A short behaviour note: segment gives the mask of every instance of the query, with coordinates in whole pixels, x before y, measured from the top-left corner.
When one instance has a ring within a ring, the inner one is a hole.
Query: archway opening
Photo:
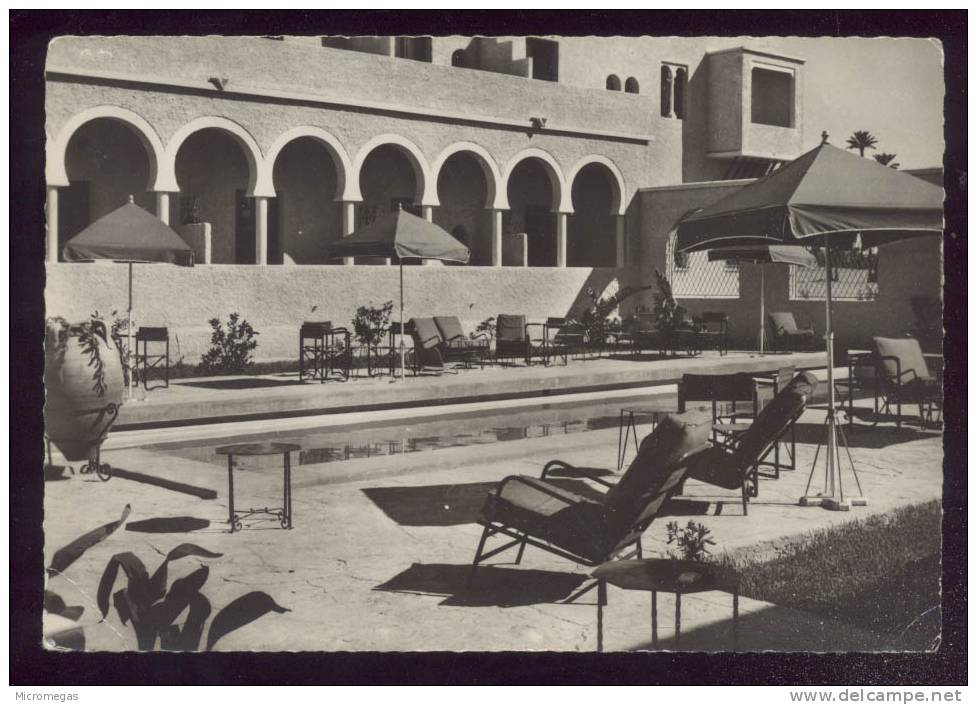
[[[612,74],[607,76],[605,83],[606,90],[617,91],[621,91],[621,82],[618,76]]]
[[[624,89],[626,93],[634,94],[638,94],[640,90],[639,83],[636,78],[630,77],[626,80]]]
[[[463,241],[471,250],[470,265],[491,265],[491,213],[486,210],[488,190],[485,174],[477,158],[469,152],[458,152],[449,157],[443,164],[438,175],[437,188],[440,206],[435,209],[434,222],[460,239],[459,234],[464,237]]]
[[[247,195],[249,186],[249,164],[243,149],[232,135],[218,128],[205,128],[188,136],[181,145],[176,156],[176,176],[180,191],[179,199],[171,199],[171,224],[176,227],[196,223],[209,223],[211,227],[211,262],[215,264],[254,264],[256,260],[256,219],[254,198]],[[269,199],[269,244],[278,238],[274,230],[274,199]]]
[[[574,212],[569,216],[567,238],[567,258],[569,266],[616,266],[616,240],[615,217],[611,212],[617,185],[612,173],[604,164],[592,163],[585,166],[576,174],[571,189],[571,195]]]
[[[342,238],[342,204],[337,201],[338,171],[331,153],[321,142],[312,137],[300,137],[288,143],[277,155],[273,169],[274,188],[276,193],[277,227],[278,237],[273,240],[269,232],[269,264],[316,264],[327,263],[327,245]],[[269,223],[274,219],[269,207]]]
[[[512,170],[507,186],[507,191],[510,209],[504,217],[503,226],[505,233],[525,233],[527,240],[527,262],[529,266],[555,266],[557,249],[557,214],[553,212],[554,190],[549,174],[543,161],[533,156],[522,161]]]
[[[150,189],[151,158],[135,130],[120,120],[109,118],[97,118],[79,127],[70,138],[65,153],[65,166],[70,186],[59,190],[59,256],[65,242],[96,220],[125,204],[131,194],[136,204],[155,214],[155,198]]]
[[[374,148],[364,161],[359,175],[361,192],[363,199],[357,210],[357,227],[366,226],[382,215],[395,211],[399,207],[418,216],[422,216],[421,206],[417,201],[418,181],[412,162],[400,148],[394,145],[386,144]],[[357,257],[357,263],[367,264],[384,262],[376,259]],[[412,263],[405,260],[405,264]]]

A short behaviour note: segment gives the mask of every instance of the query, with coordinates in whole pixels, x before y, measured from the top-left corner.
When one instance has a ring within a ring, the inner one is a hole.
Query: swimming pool
[[[637,424],[654,423],[660,415],[675,410],[675,396],[661,394],[604,400],[524,405],[515,408],[440,414],[416,419],[386,420],[349,425],[232,435],[195,441],[168,442],[143,446],[148,449],[226,468],[226,456],[216,455],[216,447],[234,443],[268,441],[295,443],[303,447],[292,462],[303,465],[344,461],[350,459],[423,452],[444,448],[487,445],[525,439],[581,433],[619,427],[621,408],[634,408]],[[249,463],[261,464],[281,462],[276,458],[249,459]]]

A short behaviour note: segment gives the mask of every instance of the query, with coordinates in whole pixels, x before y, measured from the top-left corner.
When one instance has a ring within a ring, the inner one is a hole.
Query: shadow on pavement
[[[451,526],[476,523],[487,495],[499,485],[498,481],[486,482],[421,486],[398,486],[366,488],[361,491],[391,519],[402,526]],[[551,482],[562,488],[588,498],[599,500],[603,495],[581,480],[556,479]]]
[[[250,389],[273,387],[302,385],[303,383],[296,380],[284,380],[261,378],[234,378],[225,380],[189,381],[181,381],[180,386],[225,390]]]
[[[480,566],[477,571],[472,586],[468,587],[471,565],[413,563],[408,569],[373,589],[383,591],[446,596],[440,604],[448,606],[495,607],[509,607],[558,602],[567,598],[589,577],[585,574],[492,566]]]
[[[186,533],[210,527],[209,520],[185,516],[178,517],[157,517],[128,523],[124,528],[128,531],[147,533]]]
[[[913,441],[938,438],[939,434],[933,431],[922,431],[917,428],[904,427],[900,429],[893,427],[873,428],[857,424],[852,429],[846,424],[841,427],[850,448],[881,449],[890,446]],[[821,423],[797,423],[795,427],[796,431],[796,442],[815,445],[825,440],[825,426]]]

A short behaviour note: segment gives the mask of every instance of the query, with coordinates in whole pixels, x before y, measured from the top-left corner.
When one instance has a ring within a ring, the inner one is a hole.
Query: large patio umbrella
[[[763,265],[779,263],[807,267],[817,266],[817,258],[806,249],[794,246],[778,245],[769,245],[761,247],[741,247],[717,248],[709,250],[707,258],[711,261],[722,261]],[[759,335],[758,339],[760,356],[764,354],[765,346],[765,286],[764,267],[760,266],[760,302]]]
[[[193,265],[193,251],[179,235],[166,224],[134,203],[130,195],[128,203],[97,220],[68,241],[63,248],[63,256],[66,261],[73,262],[97,260],[110,260],[128,264],[128,286],[127,331],[129,382],[128,394],[130,397],[134,379],[132,372],[133,350],[133,264],[160,262],[189,266]]]
[[[417,258],[467,263],[470,256],[470,249],[440,227],[403,210],[398,206],[397,210],[382,216],[370,224],[331,245],[328,254],[329,258],[366,256],[396,259],[399,263],[400,295],[400,325],[401,329],[400,354],[400,375],[402,380],[405,374],[404,319],[404,259]]]
[[[801,504],[818,504],[833,509],[848,509],[839,475],[835,476],[838,426],[835,407],[833,369],[833,334],[831,326],[831,247],[849,248],[860,242],[863,247],[872,247],[915,236],[943,234],[943,194],[941,189],[922,180],[829,145],[825,136],[823,143],[782,168],[682,220],[677,227],[677,247],[680,252],[735,246],[792,245],[802,247],[823,246],[826,252],[826,344],[829,399],[827,419],[827,460],[824,497],[801,497]],[[841,498],[835,497],[836,479]]]

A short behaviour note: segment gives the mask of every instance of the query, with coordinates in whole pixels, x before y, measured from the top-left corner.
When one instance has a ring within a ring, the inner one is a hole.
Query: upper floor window
[[[792,72],[767,68],[754,67],[751,72],[751,121],[755,123],[783,127],[793,127],[794,80]]]
[[[458,49],[453,52],[451,56],[451,65],[455,67],[466,67],[466,54],[464,49]]]
[[[621,83],[619,78],[616,75],[612,74],[607,77],[606,81],[605,86],[607,90],[616,91],[621,91]]]
[[[687,82],[687,68],[679,65],[663,63],[661,67],[661,116],[666,117],[674,117],[678,119],[684,119],[685,115],[686,86]]]
[[[559,45],[557,41],[534,38],[526,38],[526,55],[532,59],[532,78],[542,80],[559,81]]]
[[[639,84],[636,78],[630,77],[626,80],[624,88],[625,92],[633,94],[639,94]]]

